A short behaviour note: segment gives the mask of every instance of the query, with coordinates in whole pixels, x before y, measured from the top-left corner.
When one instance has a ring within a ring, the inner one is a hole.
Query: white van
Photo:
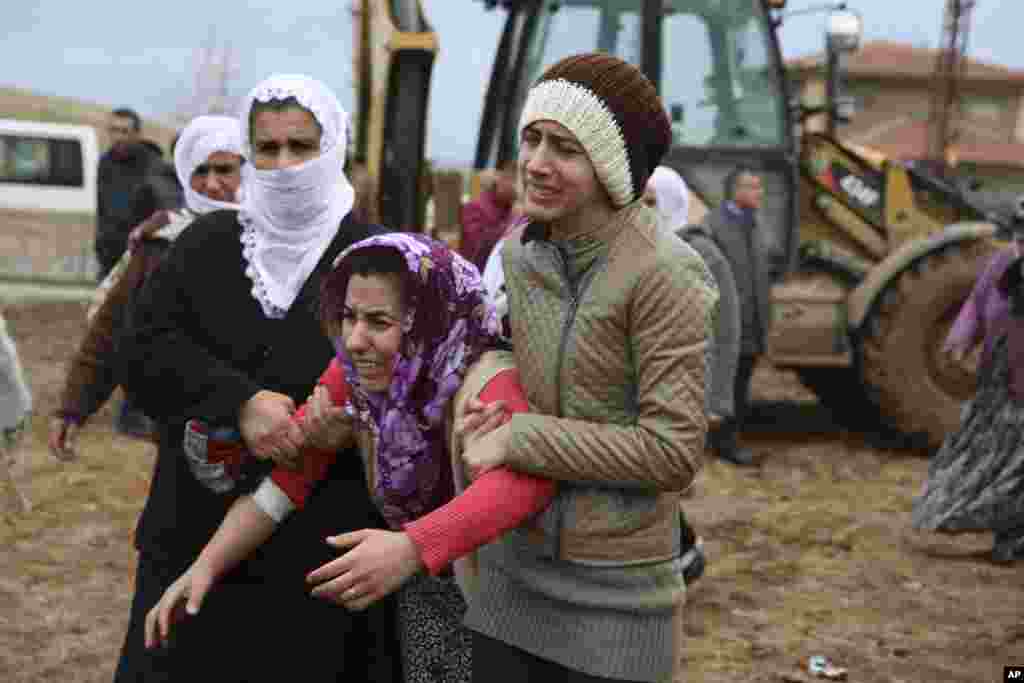
[[[96,131],[89,126],[0,119],[0,278],[94,282],[97,269],[92,246],[95,228],[99,147]]]

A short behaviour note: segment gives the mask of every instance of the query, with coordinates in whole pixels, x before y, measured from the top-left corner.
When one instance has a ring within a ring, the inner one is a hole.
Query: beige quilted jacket
[[[620,565],[667,560],[679,552],[679,494],[691,483],[702,462],[706,430],[705,380],[717,290],[703,261],[695,251],[673,235],[658,229],[656,215],[638,202],[618,212],[607,226],[565,245],[535,237],[543,228],[536,224],[516,230],[506,239],[503,256],[515,358],[533,412],[513,416],[508,464],[514,468],[559,480],[559,495],[535,523],[530,535],[554,557],[592,565]]]

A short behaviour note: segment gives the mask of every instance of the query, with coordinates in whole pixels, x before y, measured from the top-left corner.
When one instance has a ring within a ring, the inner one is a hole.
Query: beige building
[[[839,126],[838,134],[841,139],[872,147],[892,158],[903,160],[926,159],[929,139],[928,127],[934,83],[933,77],[938,51],[895,42],[874,41],[867,43],[848,60],[847,79],[850,94],[855,98],[857,110],[851,123]],[[980,179],[988,189],[1024,191],[1024,71],[969,59],[961,85],[962,118],[959,123],[960,135],[956,151],[960,173]],[[805,105],[822,104],[825,98],[825,55],[814,55],[786,61],[794,91]]]

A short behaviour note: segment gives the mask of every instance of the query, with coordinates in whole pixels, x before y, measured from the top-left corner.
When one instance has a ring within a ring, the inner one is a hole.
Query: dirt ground
[[[918,454],[872,449],[860,435],[810,425],[820,418],[811,398],[790,375],[760,367],[755,378],[755,399],[802,402],[765,418],[748,442],[761,459],[758,467],[741,469],[709,461],[684,507],[705,541],[710,563],[705,577],[688,592],[686,659],[689,681],[802,681],[800,658],[821,653],[849,671],[848,680],[855,683],[940,682],[984,683],[1002,680],[1003,665],[1024,662],[1024,566],[999,567],[986,559],[991,538],[983,535],[940,541],[915,537],[906,531],[912,500],[926,473],[927,459]],[[2,512],[0,525],[0,681],[59,681],[69,683],[109,681],[123,634],[132,590],[134,558],[130,536],[146,492],[155,447],[112,434],[110,406],[95,417],[82,436],[80,460],[61,466],[46,451],[46,416],[54,407],[65,361],[78,343],[85,308],[76,303],[15,305],[5,310],[36,396],[36,418],[14,476],[33,503],[30,513]]]

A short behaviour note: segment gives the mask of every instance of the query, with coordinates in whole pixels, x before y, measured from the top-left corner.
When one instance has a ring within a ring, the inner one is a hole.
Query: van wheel
[[[974,240],[947,245],[922,257],[892,280],[873,307],[859,333],[860,365],[864,384],[871,400],[878,408],[882,419],[900,432],[919,438],[922,446],[933,448],[939,446],[947,434],[958,426],[962,403],[973,395],[975,387],[976,362],[957,363],[941,350],[952,323],[970,292],[978,275],[997,248],[986,241]]]

